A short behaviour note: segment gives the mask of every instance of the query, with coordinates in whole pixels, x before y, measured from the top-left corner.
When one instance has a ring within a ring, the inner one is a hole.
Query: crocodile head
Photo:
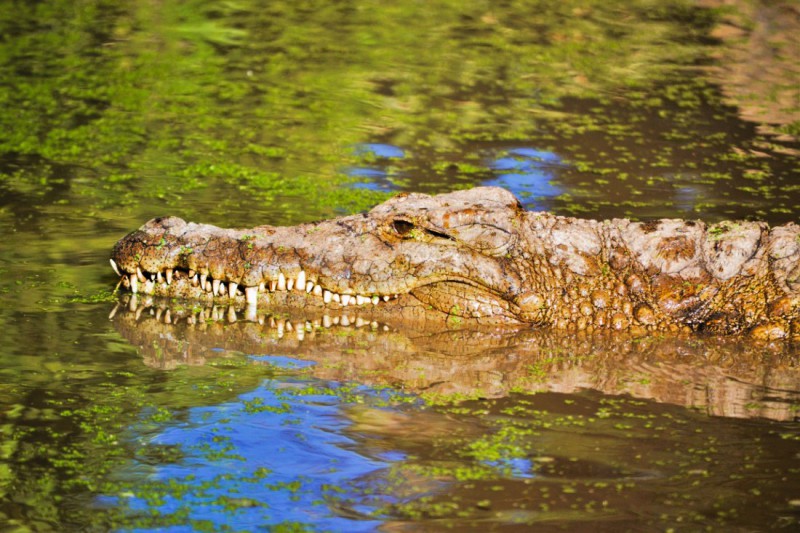
[[[466,318],[482,321],[521,321],[523,313],[518,302],[526,269],[520,248],[520,229],[525,213],[514,196],[501,188],[482,188],[442,195],[400,194],[366,213],[292,227],[261,226],[248,229],[223,229],[209,225],[190,223],[175,217],[155,218],[117,243],[113,250],[111,262],[126,287],[141,294],[189,298],[202,301],[233,302],[257,308],[292,307],[337,309],[346,306],[359,306],[362,312]]]

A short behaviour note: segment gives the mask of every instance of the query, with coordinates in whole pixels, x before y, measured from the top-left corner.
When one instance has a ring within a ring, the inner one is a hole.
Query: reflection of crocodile
[[[165,369],[187,364],[199,364],[225,356],[227,352],[281,355],[319,363],[308,370],[318,378],[383,386],[388,385],[411,392],[452,398],[505,396],[513,392],[548,391],[570,393],[590,388],[609,394],[623,394],[702,409],[710,414],[737,417],[758,416],[792,421],[800,398],[800,370],[797,347],[783,345],[768,347],[736,337],[701,337],[682,335],[636,339],[628,335],[597,332],[591,335],[521,327],[479,327],[454,329],[397,330],[359,319],[359,309],[340,310],[309,319],[266,316],[262,323],[236,319],[226,306],[213,307],[211,312],[179,306],[160,299],[149,302],[134,296],[125,296],[113,315],[115,329],[140,350],[147,365]]]
[[[771,228],[761,222],[723,222],[709,226],[699,221],[666,220],[638,223],[620,219],[608,221],[582,220],[523,210],[513,194],[498,188],[480,188],[435,196],[404,193],[362,214],[293,227],[261,226],[240,231],[190,223],[174,217],[154,219],[116,243],[111,259],[125,286],[141,294],[184,297],[208,303],[232,301],[248,306],[251,317],[261,309],[361,307],[361,315],[448,320],[452,322],[519,322],[577,330],[617,329],[635,332],[697,330],[725,333],[752,332],[757,338],[800,338],[800,226],[793,224]]]

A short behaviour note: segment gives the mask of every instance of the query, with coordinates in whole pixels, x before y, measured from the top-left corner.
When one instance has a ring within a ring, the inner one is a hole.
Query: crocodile
[[[496,187],[481,187],[437,195],[402,193],[364,213],[290,227],[262,225],[247,229],[226,229],[170,217],[154,218],[116,243],[110,259],[123,287],[142,297],[158,296],[191,299],[202,305],[225,304],[242,308],[254,320],[265,309],[299,309],[310,313],[354,308],[362,319],[391,317],[458,324],[524,323],[532,326],[577,331],[617,330],[638,334],[662,332],[706,332],[714,334],[744,334],[767,341],[799,341],[800,332],[800,226],[794,223],[773,227],[758,221],[726,221],[710,224],[697,220],[664,219],[640,222],[623,219],[596,221],[525,210],[512,192]]]

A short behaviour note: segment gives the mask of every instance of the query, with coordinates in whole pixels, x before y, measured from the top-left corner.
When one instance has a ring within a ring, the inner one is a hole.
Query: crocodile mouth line
[[[143,271],[138,265],[135,273],[128,273],[121,270],[112,258],[109,263],[120,278],[117,288],[121,286],[135,294],[193,299],[210,299],[215,302],[243,302],[250,308],[257,308],[260,298],[287,298],[291,296],[313,298],[305,303],[310,307],[341,308],[351,306],[368,308],[395,301],[406,295],[424,303],[414,292],[448,285],[462,287],[471,292],[471,297],[453,297],[453,301],[464,300],[460,303],[470,318],[486,318],[493,315],[507,315],[508,311],[497,308],[497,302],[505,302],[503,296],[493,289],[473,280],[458,276],[445,276],[427,281],[406,291],[389,294],[349,294],[331,291],[321,285],[302,268],[294,278],[279,272],[277,279],[262,282],[256,286],[244,286],[233,281],[217,279],[194,270],[176,267],[157,272]],[[488,301],[495,302],[494,309]],[[447,315],[447,310],[439,310]]]

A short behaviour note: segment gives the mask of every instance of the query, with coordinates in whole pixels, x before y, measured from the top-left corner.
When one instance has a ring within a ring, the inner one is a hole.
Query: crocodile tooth
[[[349,305],[351,297],[350,295],[341,295],[340,299],[341,301],[341,305],[345,306]]]
[[[142,282],[146,281],[146,278],[140,268],[137,265],[137,269],[136,273],[138,280]]]
[[[151,281],[155,282],[156,278],[155,274],[153,273],[151,273],[150,276],[150,281]]]
[[[192,277],[191,275],[191,284],[196,287],[196,285],[197,287],[199,282],[198,277],[195,273]]]
[[[294,279],[292,278],[288,278],[286,284],[286,289],[287,291],[291,291],[294,287]]]
[[[313,288],[313,294],[318,296],[322,296],[323,294],[323,290],[321,286],[316,284],[315,284]]]
[[[212,295],[217,295],[219,292],[220,282],[218,279],[214,279],[213,281],[212,279]]]
[[[219,291],[217,294],[220,296],[224,296],[226,293],[226,287],[225,283],[221,281],[219,287]]]
[[[171,316],[171,312],[169,308],[165,310],[165,314],[164,321],[166,324],[170,324],[172,323]]]
[[[348,316],[346,315],[344,316],[342,316],[340,320],[341,325],[346,327],[349,326],[350,326],[350,321]]]
[[[260,282],[258,286],[258,291],[259,293],[267,291],[266,290],[266,286],[264,282]]]
[[[340,321],[340,317],[336,316],[334,316],[332,322],[333,320],[333,325],[339,325]]]
[[[200,274],[200,285],[201,287],[205,287],[206,286],[207,274]]]
[[[302,291],[306,290],[306,274],[304,270],[301,270],[297,277],[296,281],[296,285],[295,285],[298,291]]]
[[[305,289],[307,293],[311,293],[315,286],[313,282],[309,281],[306,284],[306,285]]]
[[[282,338],[284,335],[285,321],[283,320],[279,320],[276,325],[277,333],[278,338]]]
[[[340,295],[337,293],[332,293],[332,300],[337,303],[340,303],[341,301],[341,295]]]
[[[155,312],[155,317],[157,321],[160,321],[163,313],[163,308],[157,308]]]
[[[188,277],[191,278],[195,276],[195,270],[191,269],[189,269],[188,273]]]
[[[228,289],[228,293],[230,298],[234,298],[236,295],[237,288],[238,284],[234,282],[230,282],[229,285]]]
[[[303,328],[298,328],[296,332],[296,334],[298,341],[303,341],[305,336],[305,329]]]
[[[245,290],[246,300],[248,304],[254,304],[257,302],[258,292],[258,287],[246,287]]]
[[[257,307],[254,303],[250,303],[247,307],[245,311],[245,320],[251,322],[255,322],[258,320],[257,311]]]
[[[138,279],[136,275],[131,273],[130,278],[130,284],[131,292],[135,294],[138,293]]]
[[[290,332],[293,331],[294,328],[292,323],[290,322],[292,321],[287,320],[286,323],[286,330]]]
[[[121,274],[117,266],[116,262],[112,259],[110,258],[109,260],[112,267],[115,272],[118,276],[121,276]]]
[[[376,321],[372,321],[371,323],[370,321],[370,327],[373,329],[377,329],[379,325],[378,324]]]
[[[162,283],[163,283],[164,280],[161,272],[158,272],[156,275],[156,279],[159,284]]]
[[[212,292],[213,288],[212,286],[212,282],[206,281],[204,286],[204,290],[207,292]]]
[[[276,280],[272,280],[270,283],[270,290],[271,292],[275,292],[277,289],[277,282]]]
[[[263,326],[265,322],[265,318],[263,315],[259,315],[261,316],[258,316],[258,323]]]
[[[237,314],[235,308],[231,305],[232,306],[228,306],[227,313],[227,319],[229,323],[235,323],[238,319]]]
[[[330,316],[328,315],[324,315],[322,321],[322,326],[325,328],[330,328],[332,324],[332,320]]]
[[[373,305],[377,305],[379,303],[380,299],[378,296],[373,296],[371,299],[371,301]]]
[[[326,290],[325,290],[323,294],[323,302],[327,304],[331,302],[332,298],[332,294],[330,291]]]
[[[142,287],[142,292],[146,294],[153,294],[155,291],[155,284],[152,280],[148,280],[146,281],[145,281]]]
[[[388,302],[390,298],[390,296],[388,295],[384,295],[382,298],[384,302]]]
[[[166,272],[166,281],[169,286],[172,282],[173,276],[173,269],[167,269]]]
[[[355,298],[356,301],[356,305],[360,305],[359,306],[364,304],[366,300],[362,295],[356,295]]]
[[[282,291],[287,289],[286,288],[286,279],[283,273],[279,273],[279,275],[277,285],[277,289]]]

